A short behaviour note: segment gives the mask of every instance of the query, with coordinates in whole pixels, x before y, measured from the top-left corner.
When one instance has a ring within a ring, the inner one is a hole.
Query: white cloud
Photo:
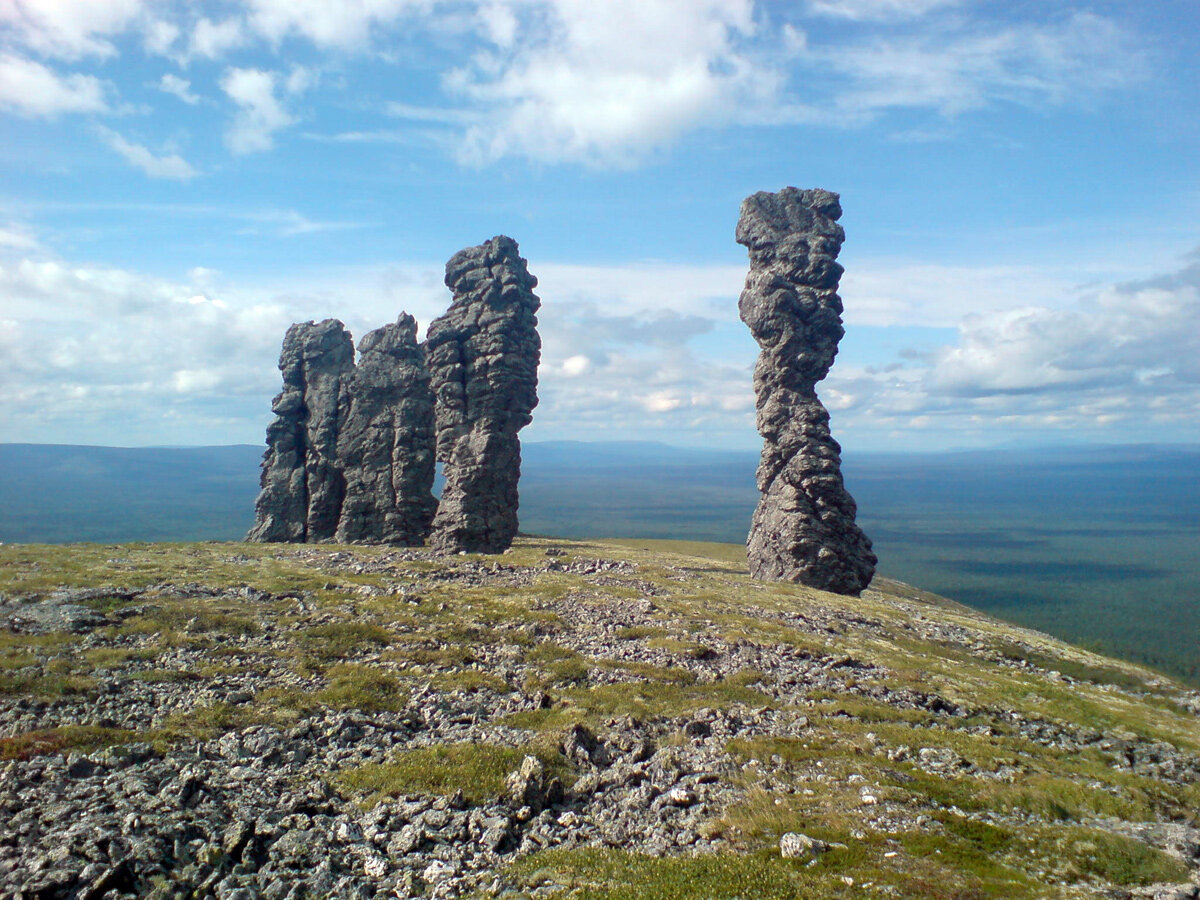
[[[591,368],[591,361],[586,355],[576,354],[565,359],[561,365],[561,370],[564,375],[568,377],[577,377],[586,373]]]
[[[8,109],[22,116],[52,118],[64,113],[99,113],[108,111],[103,84],[94,76],[78,74],[61,75],[40,63],[14,55],[0,53],[0,109]]]
[[[1055,391],[1065,388],[1086,392],[1111,389],[1139,391],[1148,386],[1157,394],[1169,389],[1200,392],[1200,329],[1193,326],[1200,321],[1200,269],[1198,265],[1167,281],[1110,287],[1070,309],[1029,308],[966,318],[960,329],[960,345],[937,354],[929,376],[936,389],[960,396],[989,396]]]
[[[553,0],[542,3],[511,3],[505,7],[520,18],[521,40],[508,47],[508,26],[497,27],[497,3],[482,7],[483,32],[494,44],[494,49],[477,53],[470,65],[450,72],[446,79],[447,90],[473,102],[486,118],[466,128],[460,156],[479,165],[507,156],[524,156],[546,162],[580,161],[602,165],[630,166],[697,127],[720,125],[740,119],[746,107],[758,108],[772,101],[782,86],[780,73],[741,48],[756,30],[752,0],[610,0],[606,4]]]
[[[367,227],[367,223],[351,221],[323,221],[313,220],[294,210],[273,210],[262,212],[241,212],[237,216],[254,224],[242,231],[246,233],[268,233],[283,237],[287,237],[333,231],[337,231]]]
[[[220,81],[221,89],[240,107],[226,133],[226,144],[238,155],[268,150],[273,147],[275,132],[294,123],[296,119],[284,109],[275,95],[277,76],[274,72],[244,68],[230,68]]]
[[[251,22],[259,32],[275,43],[293,35],[308,39],[318,46],[345,49],[365,46],[369,42],[372,28],[391,23],[408,13],[428,9],[436,5],[434,0],[345,0],[335,3],[324,0],[248,0]]]
[[[217,22],[202,17],[194,25],[188,47],[188,58],[203,57],[209,59],[219,59],[231,50],[241,47],[248,41],[245,25],[240,19],[232,18]]]
[[[648,412],[653,413],[664,413],[678,410],[687,404],[687,400],[677,392],[669,390],[661,390],[645,394],[633,394],[633,400],[640,405]]]
[[[187,181],[200,173],[177,154],[158,156],[145,147],[127,140],[117,133],[107,128],[98,129],[101,137],[108,145],[128,162],[152,178]]]
[[[143,0],[8,0],[0,6],[0,25],[6,26],[21,44],[39,54],[73,60],[88,56],[107,57],[115,55],[116,50],[107,38],[120,33],[133,25],[142,15],[148,4]]]
[[[0,248],[19,251],[28,251],[40,249],[38,241],[24,226],[11,223],[7,225],[0,225]]]
[[[25,260],[0,267],[0,315],[17,323],[21,340],[12,346],[0,371],[0,420],[6,421],[6,435],[21,434],[44,440],[46,435],[122,444],[143,442],[186,444],[230,440],[230,427],[245,440],[258,439],[267,415],[261,405],[278,387],[275,365],[281,336],[297,311],[269,298],[222,297],[223,302],[190,302],[198,293],[192,284],[168,281],[125,270]],[[211,437],[200,432],[214,415],[226,422],[226,431]]]
[[[1145,61],[1129,36],[1110,20],[1091,13],[1077,13],[1057,24],[1021,23],[999,28],[981,23],[974,26],[927,30],[918,36],[881,36],[863,43],[825,47],[813,51],[809,61],[823,73],[838,72],[847,80],[831,87],[835,108],[855,119],[868,118],[883,110],[897,108],[934,109],[945,115],[955,115],[1000,101],[1034,106],[1072,102],[1132,83],[1145,75]]]
[[[1159,433],[1158,429],[1193,429],[1200,412],[1200,319],[1200,264],[1168,276],[1094,290],[1060,306],[1038,305],[988,311],[963,317],[955,343],[887,367],[867,369],[835,366],[823,391],[842,399],[840,420],[852,429],[911,428],[1000,433],[1007,429],[1071,430],[1078,433],[1120,435],[1135,426],[1141,438]]]
[[[815,15],[861,21],[900,19],[921,17],[937,9],[962,5],[965,0],[808,0],[807,7]]]
[[[145,25],[143,33],[143,45],[148,53],[163,56],[169,55],[173,46],[180,35],[180,28],[175,24],[167,20],[155,19]]]
[[[172,94],[187,104],[192,105],[199,103],[201,97],[191,92],[191,82],[170,73],[165,73],[158,84],[159,89],[166,93]]]
[[[293,65],[284,84],[284,88],[288,94],[300,94],[316,86],[319,80],[319,73],[313,69],[299,65]]]
[[[1008,310],[1036,303],[1059,305],[1070,302],[1079,293],[1078,283],[1065,274],[1030,265],[945,265],[915,263],[909,260],[877,258],[857,261],[848,265],[839,291],[845,302],[844,318],[848,325],[892,326],[955,327],[971,312]]]
[[[0,7],[0,28],[8,28],[9,44],[40,55],[75,60],[103,60],[117,54],[116,37],[137,30],[146,52],[172,57],[182,65],[195,58],[221,60],[237,49],[267,42],[280,61],[273,68],[230,68],[221,85],[241,108],[225,138],[238,154],[264,151],[296,117],[279,98],[312,89],[326,60],[289,66],[295,40],[310,42],[318,52],[397,61],[413,46],[435,51],[446,102],[415,106],[406,98],[385,103],[389,114],[429,125],[399,133],[360,127],[329,139],[341,141],[434,141],[471,166],[519,156],[543,163],[632,168],[698,130],[739,124],[762,126],[803,123],[851,127],[871,122],[889,110],[936,111],[947,118],[1005,102],[1037,107],[1086,101],[1139,80],[1147,72],[1146,54],[1115,20],[1089,12],[1022,18],[987,18],[961,0],[812,0],[790,6],[755,0],[409,0],[242,0],[204,9],[212,18],[161,0],[10,0]],[[108,110],[105,84],[92,73],[64,75],[11,51],[0,60],[0,106],[31,117]],[[183,78],[166,76],[158,87],[193,105],[198,99]],[[907,139],[945,138],[936,128],[902,128]],[[828,22],[808,33],[803,24],[842,19],[830,33]]]
[[[152,443],[183,443],[218,410],[227,423],[207,439],[259,441],[278,378],[275,363],[283,331],[293,321],[339,316],[358,337],[407,309],[425,326],[449,303],[439,263],[295,273],[293,282],[229,285],[221,274],[199,266],[175,283],[127,271],[28,260],[0,268],[0,317],[12,323],[1,377],[0,418],[42,441],[49,421],[70,422],[74,440],[132,440],[135,433]],[[861,446],[861,435],[892,431],[917,434],[1010,436],[1021,431],[1066,429],[1111,437],[1136,426],[1144,436],[1159,428],[1194,429],[1200,409],[1200,264],[1167,277],[1074,293],[1057,304],[1015,305],[968,314],[959,306],[957,339],[883,367],[862,367],[841,359],[819,389],[840,435]],[[668,267],[678,292],[651,266],[533,265],[543,302],[539,316],[543,347],[539,406],[531,438],[572,436],[587,439],[641,436],[752,446],[755,442],[751,370],[757,349],[736,316],[736,294],[744,269],[723,299],[704,286],[720,267],[700,267],[689,277],[681,267]],[[112,421],[140,420],[129,438],[104,438]],[[178,433],[163,433],[162,415],[176,403]],[[970,279],[957,273],[944,290],[971,289]],[[938,317],[952,315],[953,301],[935,302]],[[990,279],[1006,277],[980,270],[973,292]],[[654,299],[673,298],[668,309]]]

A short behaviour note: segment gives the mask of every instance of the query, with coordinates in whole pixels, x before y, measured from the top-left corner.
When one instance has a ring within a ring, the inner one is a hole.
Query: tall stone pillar
[[[537,283],[513,239],[500,235],[483,244],[460,251],[447,263],[445,281],[454,296],[449,310],[429,325],[425,347],[426,359],[437,400],[436,412],[437,456],[444,465],[445,483],[433,524],[430,546],[443,552],[475,552],[498,553],[509,547],[518,530],[518,484],[520,473],[520,447],[518,431],[532,420],[532,411],[537,403],[537,372],[541,348],[536,315],[541,300],[532,292]]]
[[[354,368],[354,349],[351,337],[339,320],[327,319],[319,323],[308,322],[291,325],[284,337],[279,366],[283,374],[283,389],[271,405],[276,417],[267,429],[267,447],[262,466],[255,524],[246,540],[270,542],[323,542],[334,539],[345,491],[345,481],[337,450],[339,431],[339,397]]]
[[[844,331],[841,320],[842,302],[836,291],[843,270],[836,260],[844,239],[838,194],[823,190],[802,190],[790,186],[779,193],[757,192],[742,203],[735,239],[749,249],[750,269],[739,302],[739,313],[761,348],[754,372],[757,428],[765,440],[756,477],[761,496],[754,514],[747,544],[748,563],[753,577],[794,582],[825,590],[857,596],[870,582],[877,561],[869,540],[855,522],[856,504],[844,486],[840,468],[840,447],[830,433],[828,412],[817,397],[815,385],[828,374]]]

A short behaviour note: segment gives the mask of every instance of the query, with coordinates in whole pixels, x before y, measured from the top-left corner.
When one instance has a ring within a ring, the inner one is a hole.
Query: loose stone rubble
[[[835,261],[844,238],[838,194],[823,190],[799,190],[790,186],[777,194],[759,192],[743,201],[735,239],[749,249],[750,269],[739,302],[740,314],[761,348],[754,372],[754,387],[757,398],[757,428],[765,440],[756,479],[762,495],[754,514],[747,543],[751,574],[760,579],[789,581],[856,596],[870,583],[876,561],[870,541],[855,522],[856,504],[845,488],[840,471],[840,447],[830,434],[828,412],[817,397],[815,385],[828,374],[844,331],[841,321],[842,303],[836,291],[843,268]]]
[[[532,411],[537,404],[537,368],[541,356],[536,314],[541,302],[533,292],[538,280],[530,274],[514,240],[500,235],[483,244],[460,251],[447,263],[445,282],[454,294],[449,311],[430,324],[424,348],[437,403],[437,457],[444,465],[445,482],[433,526],[431,546],[444,552],[501,552],[510,546],[518,528],[518,485],[521,461],[518,431],[532,421]]]
[[[539,542],[524,545],[525,562],[436,557],[427,549],[387,550],[370,555],[315,547],[280,547],[268,561],[284,566],[303,561],[326,588],[273,592],[249,585],[164,582],[144,587],[64,588],[0,597],[0,628],[26,636],[75,635],[68,646],[44,639],[28,667],[11,670],[15,679],[45,677],[74,658],[104,660],[88,690],[45,699],[11,690],[0,694],[0,747],[13,758],[0,763],[0,898],[149,898],[458,897],[515,895],[511,864],[547,849],[614,848],[661,858],[745,852],[744,841],[724,818],[764,798],[813,806],[840,797],[853,828],[843,844],[789,831],[776,839],[779,854],[807,870],[884,844],[892,858],[904,852],[903,836],[938,834],[944,821],[1051,828],[1025,813],[938,808],[903,789],[922,773],[960,786],[1017,784],[1038,769],[1029,751],[1002,758],[962,756],[1016,741],[1065,759],[1096,758],[1108,769],[1165,786],[1200,785],[1200,755],[1171,743],[988,706],[968,708],[930,689],[892,686],[896,674],[833,645],[879,646],[918,639],[977,662],[980,672],[1016,671],[1029,690],[1046,690],[1066,677],[1020,665],[983,643],[989,632],[945,623],[929,603],[868,595],[888,621],[818,600],[738,610],[765,631],[748,639],[686,601],[740,584],[718,567],[648,565],[587,554],[595,548]],[[345,791],[342,775],[412,750],[454,745],[514,748],[520,760],[497,795],[473,801],[458,793],[398,791],[376,798]],[[360,641],[337,660],[402,679],[411,692],[392,710],[339,709],[303,698],[320,696],[327,676],[296,666],[295,652],[339,622],[360,623],[367,607],[395,616],[393,645]],[[638,717],[622,714],[549,732],[562,778],[527,748],[544,732],[522,728],[520,718],[565,711],[580,684],[599,696],[616,689],[703,691],[712,699]],[[1097,882],[1061,896],[1195,900],[1200,872],[1200,829],[1181,821],[1099,819],[1086,824],[1157,847],[1188,864],[1194,882],[1128,888]],[[431,596],[478,597],[490,589],[499,597],[542,597],[520,617],[491,622],[485,638],[454,630],[470,620],[472,599],[447,610]],[[740,755],[755,740],[819,748],[822,729],[844,721],[844,740],[854,745],[850,771],[832,766],[831,748],[791,760],[767,753]],[[108,734],[115,745],[82,753],[54,747],[62,728]],[[176,608],[198,612],[165,647],[146,626]],[[546,684],[541,661],[574,653],[583,665],[568,681]],[[202,550],[211,565],[258,573],[260,561],[216,548]],[[162,735],[203,717],[218,722],[212,735],[162,741]],[[254,721],[288,696],[300,698],[293,718],[277,724]],[[875,734],[909,719],[909,744]],[[1036,863],[1033,883],[1061,877],[1049,858]],[[895,715],[860,719],[854,703],[868,701]],[[516,896],[554,897],[554,884]],[[1138,696],[1113,687],[1114,697],[1130,703]]]
[[[284,381],[283,388],[271,407],[277,418],[267,428],[267,447],[261,472],[261,491],[256,502],[256,522],[246,539],[267,542],[312,542],[332,540],[337,529],[345,490],[345,476],[338,458],[339,404],[344,384],[354,369],[354,349],[350,335],[339,320],[329,319],[292,325],[285,335],[279,365]]]
[[[434,397],[416,335],[417,323],[412,316],[402,313],[397,322],[366,334],[360,342],[358,364],[343,386],[340,411],[341,425],[338,441],[338,458],[345,471],[346,491],[335,539],[340,543],[378,542],[409,546],[421,545],[427,536],[438,503],[431,493],[435,474],[434,441]]]

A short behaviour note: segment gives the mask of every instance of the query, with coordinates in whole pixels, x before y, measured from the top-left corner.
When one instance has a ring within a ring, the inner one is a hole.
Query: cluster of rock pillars
[[[339,320],[294,324],[285,335],[279,366],[285,383],[274,404],[250,541],[383,543],[410,546],[428,545],[436,551],[501,553],[518,532],[519,430],[533,420],[540,353],[536,283],[512,238],[500,236],[455,254],[447,264],[445,281],[454,296],[447,312],[429,324],[424,343],[417,343],[417,323],[409,314],[361,338],[356,361],[352,338]],[[828,374],[843,333],[838,285],[843,269],[836,261],[844,238],[838,194],[790,187],[776,193],[759,192],[743,201],[735,239],[749,249],[750,269],[739,302],[739,313],[761,348],[753,376],[759,432],[765,439],[756,478],[761,495],[746,543],[751,574],[856,596],[871,582],[876,561],[870,541],[855,522],[856,504],[845,488],[840,469],[840,450],[814,386]],[[442,462],[445,484],[438,500],[432,494],[436,462]]]

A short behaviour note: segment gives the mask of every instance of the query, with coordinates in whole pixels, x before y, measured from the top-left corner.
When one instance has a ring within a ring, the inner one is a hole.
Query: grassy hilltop
[[[291,878],[317,896],[386,887],[402,896],[1049,898],[1167,896],[1144,886],[1195,879],[1200,863],[1200,695],[1154,671],[1098,656],[882,577],[859,599],[749,579],[740,546],[660,541],[580,542],[524,538],[506,555],[434,558],[421,549],[204,543],[0,547],[0,615],[22,631],[0,631],[0,813],[24,839],[0,842],[0,882],[59,877],[63,896],[142,895],[169,897],[247,888],[256,896]],[[120,796],[112,826],[129,840],[96,850],[62,823],[97,813],[118,775],[166,786]],[[40,809],[64,794],[86,798],[52,822]],[[797,857],[781,857],[779,839],[790,832],[811,838]],[[231,840],[230,819],[250,822]]]

